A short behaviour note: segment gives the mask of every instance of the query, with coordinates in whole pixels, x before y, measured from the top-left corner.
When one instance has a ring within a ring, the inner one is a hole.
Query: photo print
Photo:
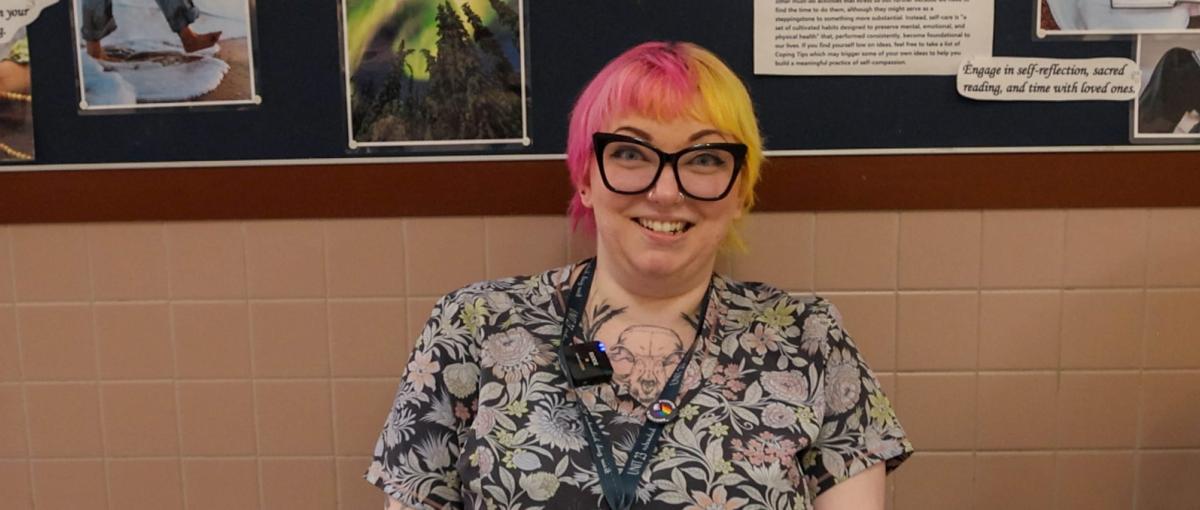
[[[344,0],[342,7],[349,146],[355,148],[435,145],[528,144],[522,0],[469,0],[459,3],[448,0]]]
[[[15,163],[28,162],[34,159],[34,127],[32,113],[32,95],[30,73],[30,56],[28,40],[22,28],[9,39],[0,45],[0,163]]]
[[[72,0],[77,44],[77,68],[82,110],[122,110],[148,108],[238,105],[254,104],[260,102],[255,85],[252,16],[255,0]]]
[[[1195,31],[1200,32],[1200,0],[1034,0],[1038,3],[1036,24],[1038,36],[1164,33]]]
[[[1142,76],[1142,89],[1133,109],[1134,139],[1147,139],[1185,141],[1200,141],[1200,34],[1176,34],[1172,35],[1143,35],[1138,38],[1137,60]]]

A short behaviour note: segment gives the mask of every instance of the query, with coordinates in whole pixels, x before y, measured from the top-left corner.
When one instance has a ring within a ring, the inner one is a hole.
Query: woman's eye
[[[617,147],[612,153],[610,157],[616,160],[633,161],[637,161],[646,159],[644,155],[639,151],[631,147]]]
[[[711,153],[700,153],[690,160],[689,164],[704,166],[720,166],[724,163],[723,159],[716,155]]]

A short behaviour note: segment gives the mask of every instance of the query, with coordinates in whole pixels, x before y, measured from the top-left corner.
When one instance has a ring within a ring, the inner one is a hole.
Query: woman
[[[883,508],[885,465],[893,469],[912,452],[886,398],[840,325],[836,309],[821,299],[801,301],[765,284],[737,282],[712,273],[719,246],[738,243],[730,225],[750,209],[761,160],[761,143],[748,94],[739,79],[714,55],[692,44],[650,42],[634,48],[609,63],[584,90],[571,116],[567,161],[576,192],[570,210],[576,226],[595,227],[596,259],[533,276],[478,283],[445,296],[437,305],[416,346],[366,478],[389,494],[389,508],[774,508]]]

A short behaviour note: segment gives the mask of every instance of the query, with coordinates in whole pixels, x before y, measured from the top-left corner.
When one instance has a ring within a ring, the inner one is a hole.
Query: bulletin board
[[[956,95],[953,76],[786,77],[753,75],[753,3],[710,0],[572,2],[525,0],[529,143],[475,147],[393,148],[365,151],[348,148],[338,3],[326,0],[258,1],[256,66],[261,104],[237,108],[164,111],[132,115],[79,113],[69,3],[65,0],[46,9],[28,29],[32,54],[37,158],[32,164],[0,167],[0,222],[437,214],[537,214],[562,212],[569,192],[562,161],[568,112],[580,88],[608,60],[633,44],[652,39],[689,40],[715,51],[745,80],[755,101],[769,156],[760,202],[766,210],[831,209],[1158,206],[1200,205],[1200,155],[1191,146],[1130,146],[1130,104],[1125,102],[1013,103],[976,102]],[[994,55],[1064,58],[1133,57],[1134,37],[1115,37],[1108,40],[1038,39],[1033,35],[1035,2],[1029,1],[995,2]]]

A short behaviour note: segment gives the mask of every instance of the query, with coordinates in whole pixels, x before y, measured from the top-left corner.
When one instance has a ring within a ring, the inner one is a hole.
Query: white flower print
[[[797,404],[804,403],[808,397],[809,389],[808,379],[800,371],[788,371],[786,372],[766,372],[761,375],[761,383],[763,388],[776,397],[788,402]]]
[[[762,417],[763,424],[767,426],[779,429],[784,429],[790,427],[796,423],[796,415],[794,409],[788,406],[777,402],[769,404],[764,410]]]
[[[480,405],[472,423],[472,427],[477,437],[485,437],[490,434],[496,423],[496,419],[498,414],[497,410],[489,406]]]
[[[434,384],[434,376],[440,369],[440,365],[432,360],[432,353],[426,350],[415,352],[407,367],[408,373],[408,380],[413,386],[415,391],[423,391],[427,388],[433,388]]]
[[[826,315],[822,314],[812,314],[805,321],[801,341],[801,348],[809,354],[813,354],[819,351],[821,347],[826,341],[831,322],[830,318]]]
[[[827,405],[834,413],[839,414],[846,412],[858,404],[862,388],[859,369],[852,356],[837,355],[832,357],[826,371],[825,390]]]
[[[519,484],[528,494],[530,498],[536,501],[547,501],[557,492],[560,483],[558,477],[551,473],[541,472],[521,476]]]
[[[481,365],[486,368],[491,368],[508,383],[514,383],[527,378],[537,367],[547,365],[553,358],[549,344],[539,344],[536,338],[525,329],[520,327],[514,328],[492,335],[483,342]]]
[[[479,367],[473,363],[456,363],[446,367],[443,372],[443,377],[448,390],[456,397],[460,399],[467,399],[478,389],[479,375]]]
[[[551,446],[562,450],[573,451],[578,451],[583,448],[584,442],[582,435],[582,428],[576,408],[565,403],[552,400],[548,406],[540,406],[534,409],[531,414],[529,423],[530,429],[539,444]]]

